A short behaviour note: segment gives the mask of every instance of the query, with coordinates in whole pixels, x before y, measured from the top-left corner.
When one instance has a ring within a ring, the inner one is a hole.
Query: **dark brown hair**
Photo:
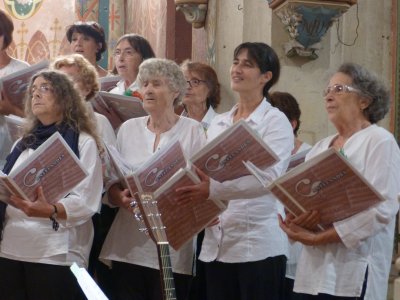
[[[297,101],[290,93],[284,92],[277,92],[270,93],[269,100],[271,105],[277,108],[285,114],[289,121],[296,121],[297,123],[296,127],[293,130],[295,136],[296,136],[300,126],[300,120],[301,112]]]
[[[279,59],[275,51],[268,45],[264,43],[258,42],[245,42],[236,47],[233,57],[236,59],[242,50],[247,49],[248,57],[256,63],[262,74],[266,74],[269,70],[272,74],[272,78],[264,85],[263,92],[264,97],[268,97],[268,92],[271,87],[279,80],[280,74],[280,64]]]
[[[103,52],[105,52],[107,48],[107,44],[105,38],[105,34],[104,30],[99,23],[93,21],[83,22],[79,21],[68,27],[66,34],[67,39],[71,44],[73,33],[77,32],[93,38],[96,42],[101,44],[100,49],[96,53],[96,61],[100,60]]]
[[[13,22],[11,18],[5,11],[0,9],[0,36],[4,36],[4,41],[2,50],[6,49],[11,43],[13,39],[12,40],[12,35],[14,28]]]

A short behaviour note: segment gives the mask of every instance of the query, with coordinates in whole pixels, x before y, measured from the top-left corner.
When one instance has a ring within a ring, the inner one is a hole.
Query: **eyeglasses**
[[[120,50],[118,49],[113,53],[114,57],[119,57],[123,55],[127,57],[131,57],[137,52],[133,49],[128,49]]]
[[[192,80],[187,80],[187,82],[191,88],[196,87],[198,87],[199,86],[201,82],[206,82],[205,80],[195,79],[190,79]]]
[[[354,92],[357,93],[361,93],[361,91],[351,86],[342,84],[336,84],[332,86],[328,86],[323,92],[323,96],[325,97],[329,94],[331,93],[335,94],[346,93]]]
[[[53,89],[50,84],[42,84],[39,87],[33,86],[31,89],[30,93],[32,96],[37,89],[40,94],[47,94],[53,91]]]

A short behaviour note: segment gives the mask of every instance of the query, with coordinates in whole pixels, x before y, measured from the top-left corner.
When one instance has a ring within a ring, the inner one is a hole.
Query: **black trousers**
[[[117,293],[115,299],[118,300],[162,300],[162,295],[160,275],[159,270],[127,263],[113,261],[112,272],[116,286]],[[186,275],[173,273],[177,300],[184,300],[188,299],[189,290],[192,278],[192,275]]]
[[[102,263],[98,258],[100,254],[103,244],[114,219],[116,214],[118,210],[117,208],[111,208],[108,206],[103,204],[101,208],[101,213],[99,214],[97,213],[93,215],[92,219],[94,227],[94,237],[89,259],[88,271],[91,276],[96,279],[96,281],[99,286],[105,294],[111,300],[115,298],[114,296],[116,289],[111,272],[108,266]]]
[[[229,263],[215,262],[205,263],[206,280],[207,288],[207,300],[277,300],[284,299],[284,284],[286,265],[286,257],[282,255],[283,256],[271,257],[260,261],[240,263]]]
[[[39,299],[54,300],[75,300],[86,299],[78,284],[76,279],[68,266],[62,266],[37,263],[32,263],[0,258],[0,299],[7,300],[35,300]]]

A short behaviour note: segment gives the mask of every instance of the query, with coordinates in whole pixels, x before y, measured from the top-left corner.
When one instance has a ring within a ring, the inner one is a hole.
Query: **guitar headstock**
[[[141,213],[141,217],[146,227],[146,231],[155,243],[167,242],[167,238],[165,230],[165,226],[163,224],[161,219],[161,215],[158,210],[157,201],[153,199],[153,194],[149,193],[140,193],[137,198],[137,205]],[[135,217],[137,217],[137,212],[135,212]]]

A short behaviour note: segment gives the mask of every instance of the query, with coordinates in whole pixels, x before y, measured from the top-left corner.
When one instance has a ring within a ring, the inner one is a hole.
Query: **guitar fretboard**
[[[157,242],[157,248],[159,259],[161,278],[163,289],[163,300],[176,300],[176,297],[174,281],[172,269],[168,242]]]

